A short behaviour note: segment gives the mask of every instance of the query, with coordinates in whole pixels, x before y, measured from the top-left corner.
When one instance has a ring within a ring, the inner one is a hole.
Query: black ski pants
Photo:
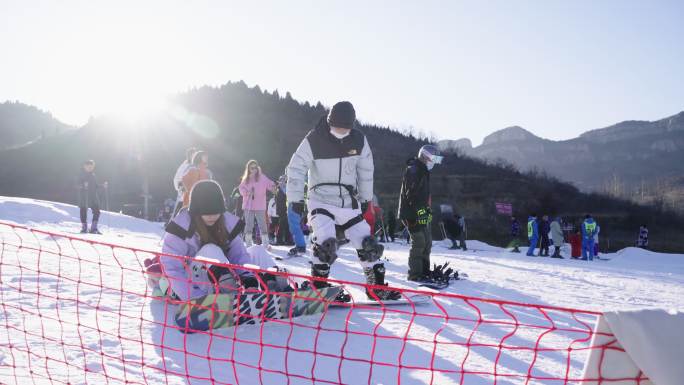
[[[289,228],[289,224],[287,215],[283,215],[278,217],[277,241],[277,244],[282,245],[289,245],[293,244],[292,237]]]
[[[544,255],[548,256],[549,255],[549,251],[550,241],[548,235],[542,234],[541,239],[541,246],[540,248],[539,255]]]
[[[90,205],[93,215],[92,221],[94,222],[98,222],[99,220],[100,214],[100,210],[99,205],[95,203]],[[89,207],[84,206],[80,206],[80,219],[83,224],[87,223],[87,208]]]

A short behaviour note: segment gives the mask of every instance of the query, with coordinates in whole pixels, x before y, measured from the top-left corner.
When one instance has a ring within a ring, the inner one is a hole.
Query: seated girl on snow
[[[292,290],[285,277],[261,272],[257,277],[251,270],[211,266],[212,263],[229,263],[235,265],[252,265],[261,269],[277,268],[274,260],[268,251],[260,246],[253,246],[247,249],[241,237],[244,225],[236,216],[225,210],[222,190],[215,181],[205,180],[197,183],[191,190],[189,207],[181,210],[167,226],[163,240],[162,253],[158,263],[149,260],[145,262],[151,280],[150,284],[155,287],[155,276],[160,277],[155,289],[156,294],[171,295],[183,301],[203,296],[212,293],[236,291],[239,287],[256,289],[261,288],[279,292]]]

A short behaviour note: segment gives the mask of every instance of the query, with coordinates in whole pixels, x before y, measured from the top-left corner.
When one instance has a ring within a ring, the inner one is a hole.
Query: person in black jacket
[[[549,238],[550,226],[548,215],[543,215],[542,220],[540,223],[539,228],[541,240],[541,244],[539,254],[539,256],[549,256],[549,250],[550,242]]]
[[[239,185],[241,181],[241,177],[238,177],[237,185],[233,189],[228,197],[229,203],[228,207],[230,212],[240,218],[244,220],[244,213],[242,207],[242,196],[239,191]]]
[[[386,218],[387,228],[387,235],[393,244],[395,242],[396,220],[396,210],[393,206],[390,210],[387,210]]]
[[[411,246],[409,258],[408,280],[413,281],[425,281],[430,272],[430,256],[432,243],[431,228],[432,215],[431,211],[430,180],[430,170],[437,164],[441,163],[442,157],[438,149],[432,145],[425,145],[418,151],[418,156],[407,161],[407,166],[403,177],[399,201],[399,217],[409,230],[411,238]]]
[[[94,173],[95,163],[93,160],[88,160],[83,163],[81,172],[79,175],[77,184],[79,196],[80,219],[82,224],[81,233],[88,233],[87,222],[87,210],[89,206],[93,214],[90,233],[99,234],[98,226],[98,222],[100,215],[100,204],[98,190],[99,186]],[[101,186],[106,188],[107,181]]]
[[[454,215],[453,210],[451,206],[447,206],[441,210],[443,224],[447,239],[451,241],[452,245],[451,245],[450,249],[459,249],[457,241],[460,237],[460,227],[458,224],[458,217]]]
[[[509,247],[513,247],[513,248],[512,252],[519,253],[520,253],[519,247],[520,241],[519,242],[520,228],[520,224],[518,220],[517,220],[515,216],[512,216],[511,219],[511,226],[510,224],[511,229],[510,231],[512,240],[511,241],[509,245]]]
[[[282,175],[277,182],[277,187],[275,197],[276,209],[276,213],[278,216],[278,227],[276,244],[281,245],[293,245],[292,237],[290,233],[287,211],[286,183],[287,183],[286,175]]]

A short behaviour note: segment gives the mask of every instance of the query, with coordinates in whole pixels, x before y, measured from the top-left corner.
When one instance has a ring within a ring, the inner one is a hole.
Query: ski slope
[[[219,384],[311,384],[311,376],[332,383],[359,384],[390,384],[398,382],[396,367],[374,366],[370,374],[366,364],[353,358],[370,357],[373,341],[364,335],[319,332],[317,336],[305,329],[274,323],[219,330],[211,341],[207,335],[185,335],[163,325],[174,313],[174,305],[131,294],[145,291],[144,276],[133,273],[149,254],[53,237],[27,237],[23,243],[78,256],[80,263],[64,258],[49,258],[49,254],[3,246],[0,276],[0,383],[25,383],[42,383],[39,376],[34,382],[25,377],[31,370],[45,377],[76,384],[115,383],[111,377],[139,383],[206,384],[209,374]],[[469,275],[467,280],[455,282],[446,292],[476,297],[599,311],[650,308],[684,311],[684,255],[664,254],[630,248],[601,256],[607,259],[593,262],[528,257],[516,254],[473,240],[467,242],[475,251],[450,250],[435,241],[431,261],[450,264]],[[99,223],[103,235],[75,235],[80,228],[77,206],[28,199],[0,197],[0,220],[80,238],[154,251],[158,251],[163,225],[104,211]],[[379,313],[371,310],[350,312],[343,309],[329,312],[320,325],[396,337],[377,340],[373,360],[387,362],[410,362],[425,365],[432,357],[433,344],[412,343],[402,347],[397,335],[422,340],[431,339],[441,326],[440,320],[394,316],[379,321]],[[401,384],[459,384],[460,375],[448,372],[465,359],[461,351],[438,348],[433,365],[445,372],[401,371]],[[532,359],[530,351],[513,352],[499,358],[489,349],[473,349],[468,360],[469,370],[491,372],[496,360],[499,373],[525,373]],[[409,246],[400,243],[386,244],[387,281],[393,286],[412,288],[405,280]],[[353,249],[343,248],[330,276],[355,283],[365,281]],[[566,356],[551,353],[534,366],[536,376],[556,376],[565,370]],[[512,330],[484,325],[477,335],[484,341],[499,341]],[[468,337],[466,326],[457,324],[438,337],[450,341],[461,341]],[[295,258],[280,262],[292,272],[308,274],[308,258]],[[316,358],[315,366],[310,353],[263,348],[263,342],[315,350],[323,355]],[[474,311],[458,301],[443,300],[449,314],[468,314]],[[33,362],[29,353],[7,348],[11,343],[28,347],[43,357],[56,357],[41,363]],[[580,376],[585,355],[579,353],[570,357],[572,377]],[[492,384],[491,376],[473,375],[465,376],[463,384]],[[8,245],[15,241],[16,235],[0,225],[0,238]],[[111,267],[112,258],[130,271],[99,267],[98,260],[106,259]],[[521,320],[540,318],[538,314],[515,308],[516,316]],[[498,384],[527,383],[515,376],[498,380]],[[560,334],[550,338],[565,343],[577,337]],[[317,326],[319,321],[305,317],[299,320],[303,325]],[[537,336],[521,331],[514,338],[534,340]],[[496,308],[482,303],[482,312],[497,312]],[[273,253],[284,256],[286,247],[274,247]],[[126,357],[128,366],[107,357]],[[46,344],[42,335],[64,343]],[[64,370],[63,362],[81,363]],[[572,325],[576,320],[562,319],[563,324]],[[362,297],[360,290],[351,290],[353,295]],[[339,354],[351,359],[340,363]],[[279,372],[284,370],[292,375],[288,378]],[[129,293],[116,292],[124,286]],[[87,366],[85,374],[76,367]],[[141,319],[157,321],[141,323]]]

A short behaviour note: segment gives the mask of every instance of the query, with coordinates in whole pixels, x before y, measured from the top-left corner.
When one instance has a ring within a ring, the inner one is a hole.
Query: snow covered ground
[[[493,384],[493,377],[484,373],[498,373],[497,384],[531,384],[564,383],[543,378],[562,378],[568,370],[571,379],[579,377],[587,351],[541,353],[537,358],[531,350],[507,350],[500,355],[491,345],[535,346],[540,330],[505,324],[480,324],[474,333],[475,305],[486,319],[519,320],[520,324],[549,324],[543,313],[533,309],[473,301],[471,305],[456,297],[444,297],[420,308],[421,316],[381,312],[377,310],[330,310],[323,319],[314,316],[297,319],[297,325],[272,323],[219,330],[213,335],[185,335],[163,325],[174,315],[174,306],[147,297],[141,261],[150,254],[89,243],[88,239],[151,251],[158,250],[163,225],[104,211],[99,223],[104,236],[76,234],[80,228],[76,206],[28,199],[0,197],[0,221],[25,225],[37,229],[67,234],[85,241],[15,230],[0,224],[0,303],[0,383],[64,383],[190,383],[194,384],[225,383],[254,384],[311,384],[314,376],[318,383],[385,384],[460,383],[460,367],[469,372],[463,379],[463,384]],[[470,276],[467,280],[454,283],[446,292],[467,296],[598,311],[644,308],[684,309],[684,255],[662,254],[631,248],[601,257],[609,259],[591,262],[526,257],[472,240],[467,245],[477,251],[451,251],[435,241],[432,260],[439,263],[447,262]],[[396,243],[385,245],[389,285],[412,288],[405,281],[409,246]],[[344,248],[332,271],[333,278],[357,282],[364,280],[353,250]],[[566,313],[550,311],[556,327],[585,329],[595,318],[584,315],[574,319]],[[582,333],[553,332],[543,336],[540,346],[568,347],[571,341],[583,338]],[[307,258],[295,258],[281,262],[292,272],[307,274],[309,267]],[[275,247],[273,253],[285,255],[286,247]],[[457,319],[444,323],[444,312]],[[527,383],[524,377],[529,371],[534,378]],[[352,288],[352,293],[361,297],[360,288]],[[403,366],[400,375],[396,366],[401,360]],[[436,369],[432,371],[415,369],[410,366]]]

